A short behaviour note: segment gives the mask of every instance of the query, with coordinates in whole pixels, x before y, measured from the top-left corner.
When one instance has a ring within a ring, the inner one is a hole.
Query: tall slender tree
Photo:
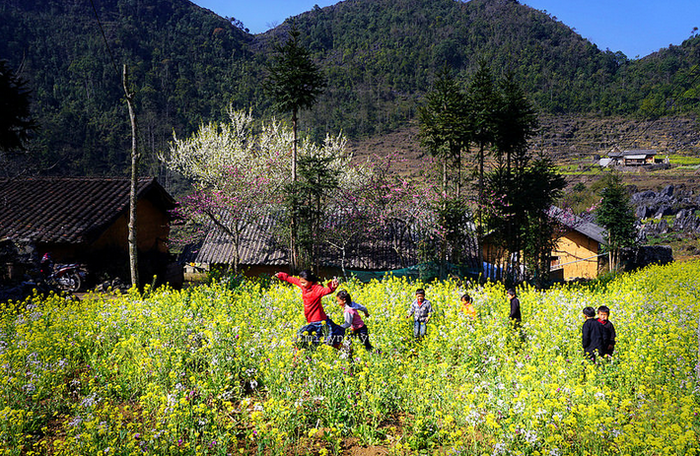
[[[553,205],[561,196],[566,184],[565,180],[558,171],[549,157],[541,155],[534,158],[528,166],[523,170],[522,185],[519,192],[526,197],[520,199],[520,204],[524,206],[522,223],[516,227],[519,231],[525,263],[532,274],[536,285],[540,287],[544,286],[549,278],[551,253],[556,245],[559,237],[557,233],[558,226],[551,215],[551,209]]]
[[[617,173],[612,172],[604,177],[605,186],[601,192],[601,200],[596,212],[597,219],[607,230],[610,270],[615,271],[619,268],[620,256],[620,250],[625,247],[632,247],[636,242],[637,233],[634,226],[635,218],[627,191],[623,185],[621,176]]]
[[[461,165],[462,151],[469,141],[469,129],[467,99],[465,95],[458,86],[450,69],[445,66],[438,74],[432,89],[426,96],[426,104],[418,109],[420,126],[419,136],[421,143],[431,154],[442,161],[443,173],[442,189],[444,194],[448,193],[448,178],[447,174],[448,164],[454,164],[457,171],[456,180],[456,196],[460,197],[461,187]]]
[[[130,186],[128,235],[129,259],[130,271],[132,286],[139,287],[138,254],[137,221],[137,192],[139,169],[141,155],[138,147],[137,136],[137,122],[133,104],[134,92],[130,90],[127,65],[124,63],[122,81],[125,98],[127,102],[130,119],[132,140],[131,157],[131,175]]]
[[[490,68],[485,60],[481,60],[478,68],[472,79],[469,89],[470,123],[471,137],[477,148],[477,173],[478,177],[477,190],[477,206],[476,219],[478,251],[479,258],[483,258],[484,216],[484,209],[486,204],[485,195],[485,171],[486,151],[495,143],[496,127],[496,109],[499,105],[492,73]]]
[[[506,270],[506,281],[514,280],[514,276],[520,268],[524,234],[521,227],[528,226],[528,218],[533,213],[539,215],[548,208],[533,203],[542,197],[538,194],[533,196],[522,190],[530,184],[525,181],[529,176],[527,168],[532,156],[528,148],[528,141],[535,133],[537,126],[537,119],[534,109],[515,79],[514,73],[510,72],[498,81],[498,104],[495,116],[494,156],[498,167],[487,177],[487,185],[492,194],[504,196],[496,216],[490,218],[490,225],[501,238],[503,248],[507,253]],[[546,185],[539,190],[552,191]]]
[[[267,67],[268,75],[264,85],[266,91],[271,97],[275,106],[280,112],[291,113],[293,135],[292,166],[292,191],[295,191],[294,185],[297,179],[298,114],[300,110],[312,107],[326,85],[325,79],[319,67],[313,62],[309,50],[300,43],[300,32],[293,22],[287,41],[283,44],[275,47],[276,54],[270,61]],[[291,221],[291,235],[290,246],[292,270],[296,270],[298,266],[298,251],[296,243],[297,223],[293,215]],[[292,208],[292,215],[296,212],[296,208]],[[290,201],[295,202],[296,198],[292,197]]]

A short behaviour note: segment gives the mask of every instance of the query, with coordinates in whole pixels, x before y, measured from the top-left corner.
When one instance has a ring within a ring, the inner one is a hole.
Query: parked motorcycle
[[[77,264],[54,264],[51,258],[50,254],[46,253],[41,260],[40,268],[45,281],[48,285],[67,292],[77,292],[85,282],[87,277],[87,272],[83,265]]]

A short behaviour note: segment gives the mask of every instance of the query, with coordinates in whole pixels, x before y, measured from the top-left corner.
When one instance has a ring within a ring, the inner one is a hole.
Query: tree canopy
[[[32,134],[36,129],[36,124],[31,115],[30,108],[30,92],[27,81],[21,77],[11,69],[8,62],[0,59],[0,150],[9,153],[24,149]]]

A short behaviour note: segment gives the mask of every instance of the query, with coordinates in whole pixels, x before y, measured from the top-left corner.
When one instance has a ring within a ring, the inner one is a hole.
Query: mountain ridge
[[[522,85],[539,110],[546,115],[580,114],[606,116],[658,117],[668,115],[694,115],[698,102],[695,64],[700,62],[700,37],[632,62],[622,54],[600,49],[546,13],[511,0],[471,0],[467,3],[450,0],[348,0],[323,8],[317,8],[292,18],[302,31],[302,40],[328,76],[328,89],[313,109],[302,113],[301,124],[315,138],[341,130],[354,140],[373,137],[403,128],[415,120],[416,108],[430,87],[435,71],[446,63],[454,69],[460,82],[466,84],[479,59],[489,60],[497,74],[510,68],[518,74]],[[132,73],[144,148],[149,157],[166,148],[174,130],[180,137],[192,133],[202,121],[223,120],[226,105],[252,110],[258,119],[275,115],[260,85],[272,45],[285,39],[291,19],[264,34],[250,35],[234,18],[223,18],[186,0],[95,0],[95,6],[118,67],[127,62]],[[7,58],[15,69],[21,66],[34,91],[34,110],[44,128],[31,145],[37,171],[47,168],[60,174],[123,174],[127,167],[129,127],[119,80],[101,36],[94,12],[85,3],[67,3],[56,0],[0,0],[0,58]],[[149,171],[158,173],[158,163],[149,162]]]

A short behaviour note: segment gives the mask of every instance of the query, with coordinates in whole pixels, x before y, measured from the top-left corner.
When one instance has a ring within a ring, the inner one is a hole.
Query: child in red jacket
[[[302,295],[304,314],[308,324],[299,329],[298,336],[303,348],[318,345],[322,340],[337,348],[342,340],[344,331],[326,315],[321,301],[323,296],[333,293],[338,286],[337,278],[328,282],[325,287],[319,284],[319,280],[309,269],[299,272],[299,278],[291,276],[281,271],[275,274],[277,278],[300,287]]]

